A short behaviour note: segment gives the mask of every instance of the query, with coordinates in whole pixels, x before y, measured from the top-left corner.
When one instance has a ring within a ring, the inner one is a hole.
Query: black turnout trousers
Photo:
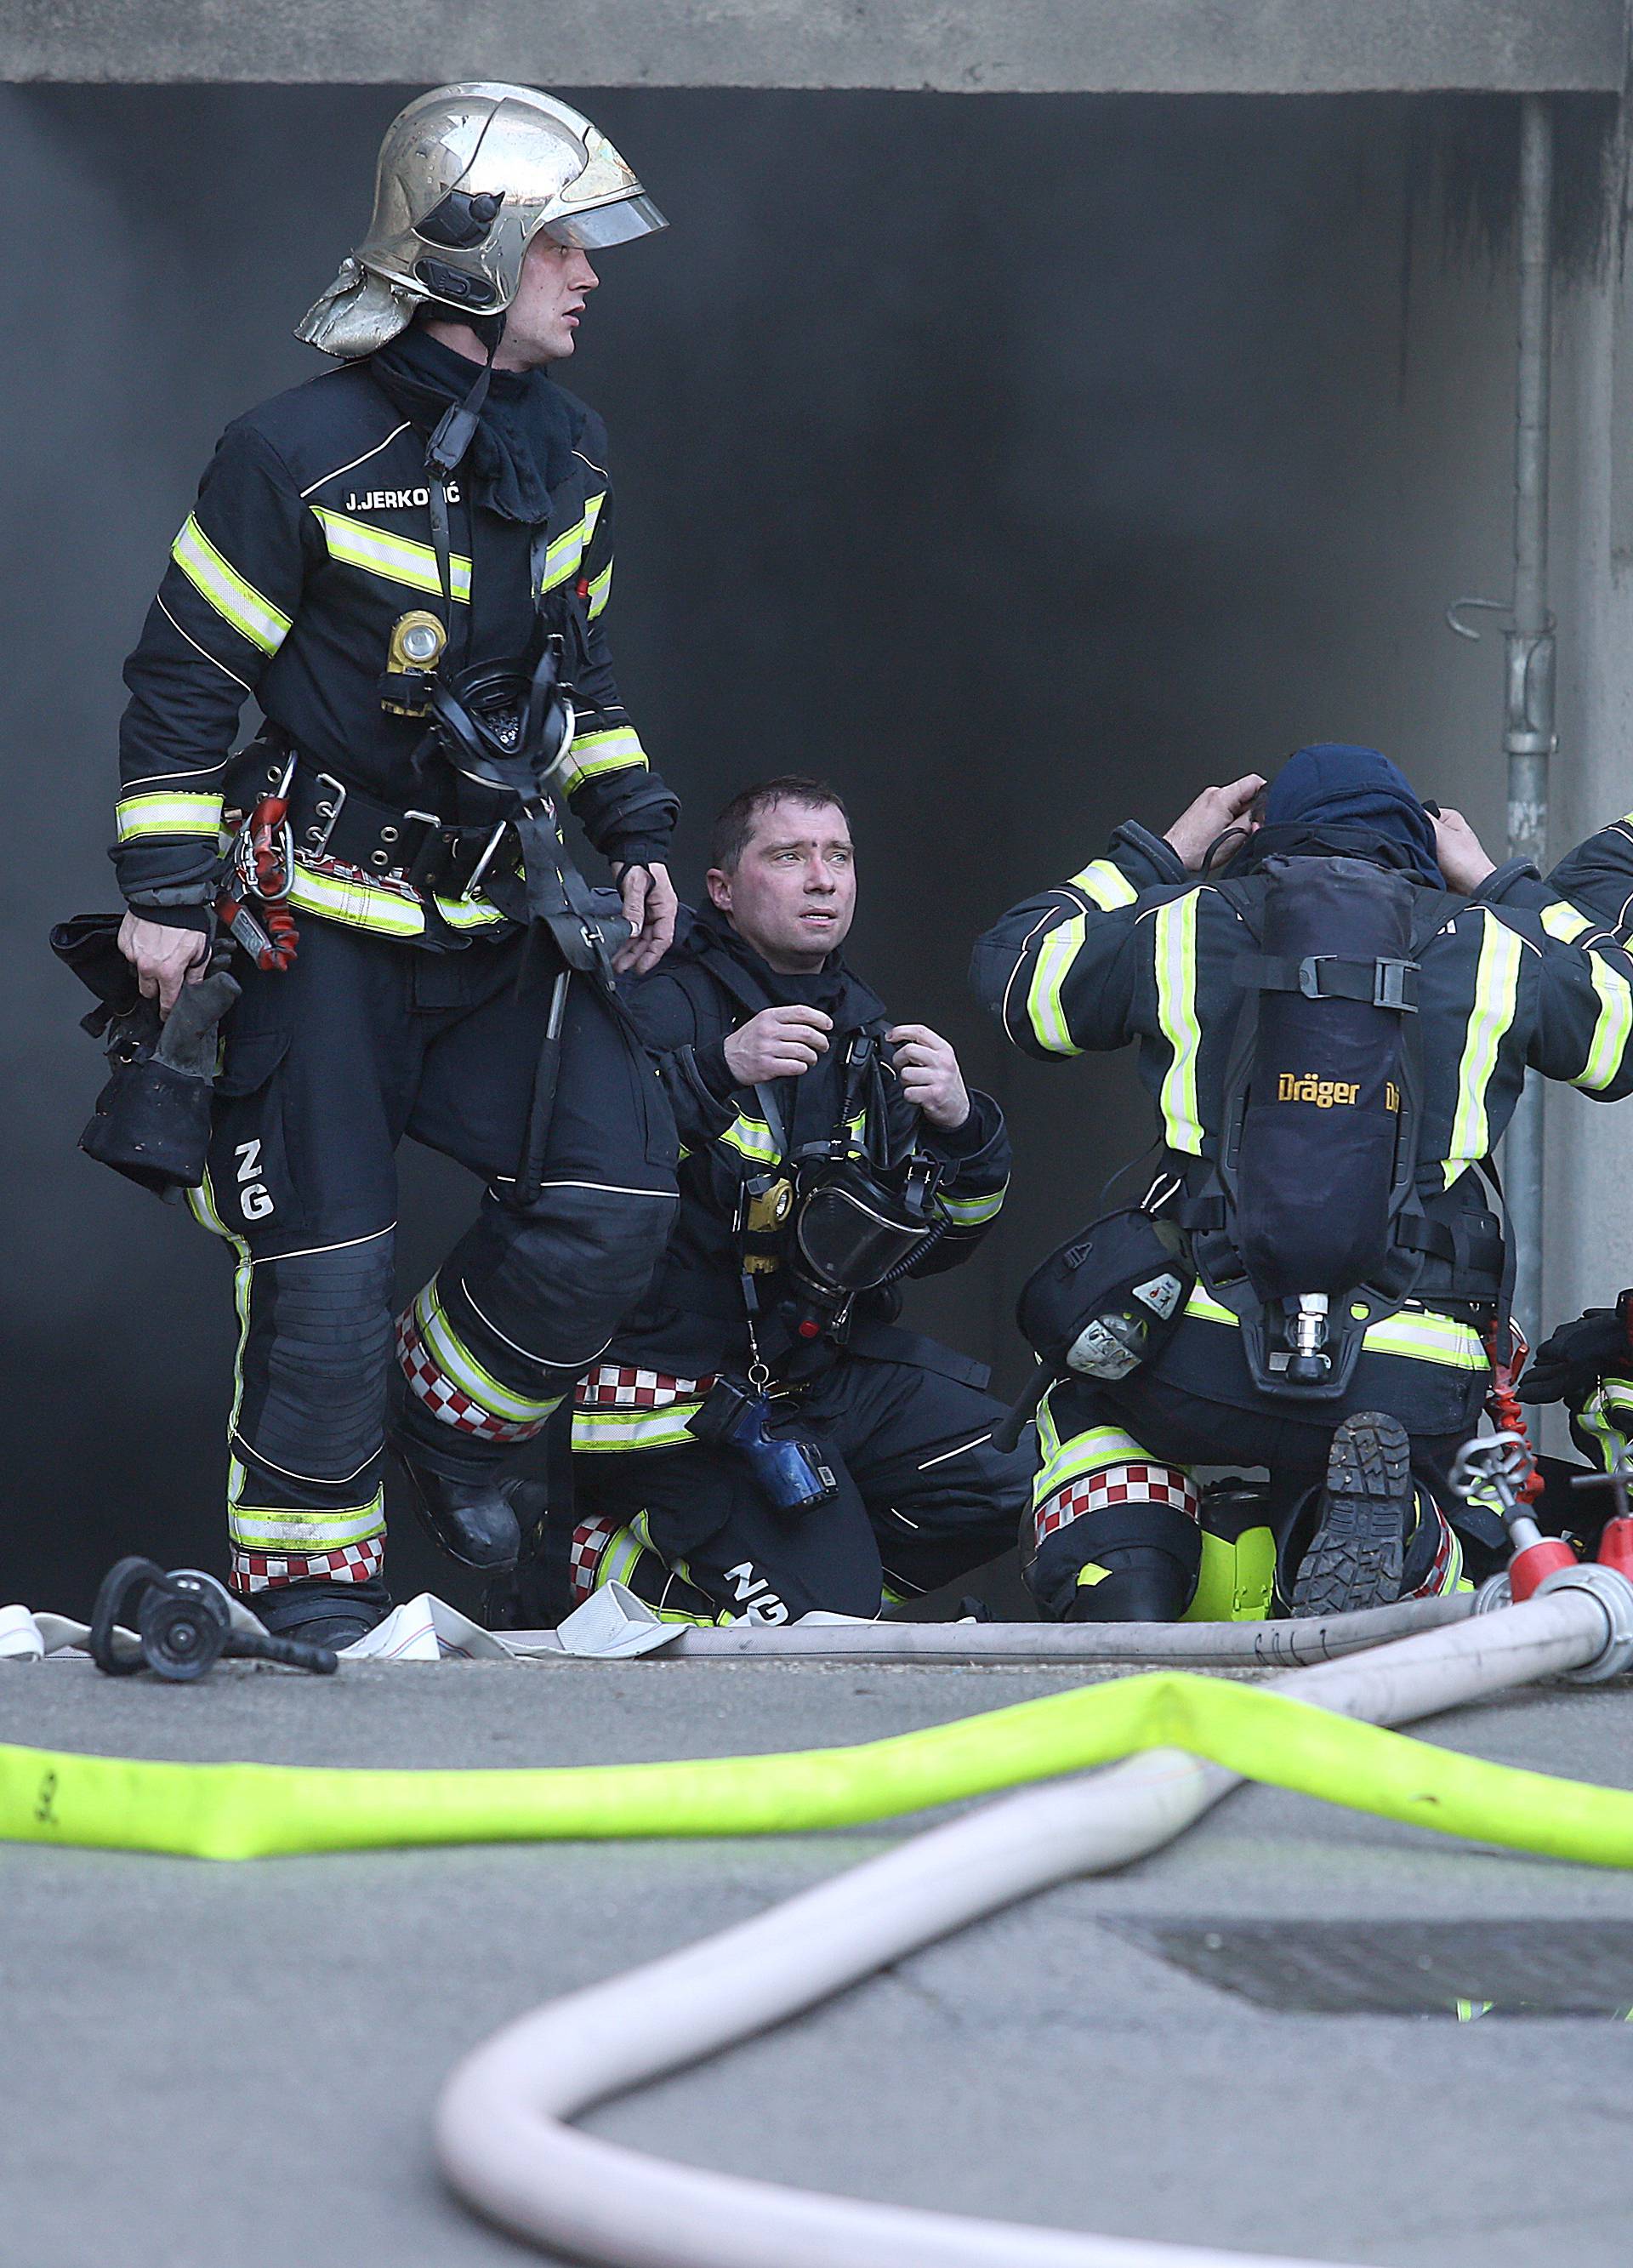
[[[1005,1407],[975,1388],[909,1364],[844,1353],[794,1402],[775,1401],[775,1431],[814,1441],[836,1478],[836,1495],[804,1513],[782,1513],[766,1501],[739,1453],[711,1443],[574,1457],[576,1507],[624,1526],[640,1515],[651,1545],[719,1611],[780,1624],[816,1609],[873,1617],[888,1603],[922,1595],[1009,1550],[1030,1494],[1031,1454],[999,1452],[990,1440]]]
[[[235,1585],[246,1591],[316,1575],[361,1581],[379,1572],[383,1545],[382,1466],[389,1393],[393,1436],[418,1462],[452,1477],[487,1478],[533,1436],[644,1291],[672,1226],[677,1142],[659,1079],[623,1020],[586,976],[571,979],[555,1101],[539,1196],[521,1205],[515,1183],[556,968],[553,946],[519,980],[524,942],[518,933],[441,955],[313,918],[303,924],[298,958],[286,974],[250,972],[228,1028],[206,1183],[195,1211],[236,1248],[241,1344],[230,1439],[229,1518]],[[393,1319],[397,1146],[405,1134],[458,1160],[486,1184],[477,1219],[403,1314]]]

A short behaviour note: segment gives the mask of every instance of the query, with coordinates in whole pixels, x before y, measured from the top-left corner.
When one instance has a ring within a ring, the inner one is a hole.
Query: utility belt
[[[291,755],[297,758],[288,795],[288,817],[296,854],[308,860],[331,859],[386,886],[406,887],[423,895],[473,896],[482,881],[511,873],[517,846],[509,821],[475,826],[447,821],[437,812],[386,802],[300,754],[283,734],[265,730],[242,754],[232,784],[232,798],[246,805],[282,779]]]

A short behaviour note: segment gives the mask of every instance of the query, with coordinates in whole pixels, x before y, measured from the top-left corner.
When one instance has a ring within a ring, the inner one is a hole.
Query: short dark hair
[[[791,774],[774,777],[743,788],[726,803],[714,820],[710,840],[710,866],[729,874],[735,872],[752,837],[758,816],[774,806],[786,801],[810,809],[830,806],[837,809],[850,826],[850,814],[842,795],[827,782],[810,775]]]

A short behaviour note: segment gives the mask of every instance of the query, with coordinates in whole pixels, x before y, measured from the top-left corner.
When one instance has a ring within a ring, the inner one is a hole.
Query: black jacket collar
[[[465,465],[480,503],[501,517],[536,526],[549,519],[551,490],[565,478],[571,466],[573,449],[589,415],[582,403],[540,371],[517,372],[495,371]],[[414,325],[371,357],[371,374],[394,406],[428,437],[451,403],[466,399],[480,367]]]
[[[817,1006],[833,1018],[836,1033],[847,1035],[886,1017],[885,1003],[847,967],[840,952],[830,954],[821,971],[808,976],[776,973],[722,916],[710,907],[700,911],[684,909],[672,954],[702,967],[741,1005],[754,1014],[765,1007],[799,1004]]]

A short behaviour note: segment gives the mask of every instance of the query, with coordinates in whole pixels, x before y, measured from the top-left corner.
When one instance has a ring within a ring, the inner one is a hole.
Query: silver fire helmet
[[[401,331],[427,300],[472,319],[501,313],[515,296],[527,246],[541,230],[560,244],[592,250],[637,238],[667,225],[634,173],[598,129],[563,101],[534,89],[497,83],[467,83],[438,88],[410,102],[388,128],[378,159],[374,210],[368,233],[297,328],[298,337],[342,360],[369,354]]]

